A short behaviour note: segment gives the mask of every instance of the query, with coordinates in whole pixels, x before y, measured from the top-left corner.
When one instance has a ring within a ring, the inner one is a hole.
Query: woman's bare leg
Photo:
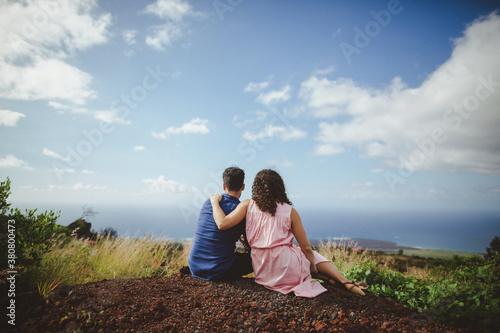
[[[350,281],[349,280],[341,274],[335,266],[330,262],[323,262],[316,264],[316,265],[318,272],[318,277],[321,276],[327,277],[327,279],[331,284],[335,283],[335,281],[338,281],[345,285],[348,290],[350,290],[354,287],[357,287],[357,285],[353,283],[345,283]]]
[[[316,264],[316,266],[319,274],[328,278],[329,282],[332,278],[333,282],[338,281],[342,283],[350,281],[342,275],[334,265],[330,262],[323,262]]]

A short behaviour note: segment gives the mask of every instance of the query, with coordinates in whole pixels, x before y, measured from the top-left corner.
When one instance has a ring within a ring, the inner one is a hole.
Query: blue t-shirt
[[[195,277],[206,280],[213,280],[221,276],[233,263],[235,259],[235,244],[239,238],[245,231],[245,220],[228,230],[219,230],[214,220],[212,206],[209,198],[204,203],[198,220],[196,233],[188,259],[188,263],[193,277]],[[224,193],[220,205],[226,215],[232,212],[240,202],[238,198],[232,196]]]

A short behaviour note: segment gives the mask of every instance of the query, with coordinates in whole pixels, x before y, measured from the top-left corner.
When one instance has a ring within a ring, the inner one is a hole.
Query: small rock
[[[305,310],[304,317],[307,318],[312,317],[314,313],[313,310],[307,310],[306,312]]]

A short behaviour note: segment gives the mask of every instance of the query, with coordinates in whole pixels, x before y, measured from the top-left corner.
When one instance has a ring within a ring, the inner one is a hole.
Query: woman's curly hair
[[[264,169],[257,174],[254,180],[252,190],[252,198],[256,203],[259,209],[264,212],[268,212],[273,216],[275,215],[278,203],[286,203],[292,205],[291,201],[288,199],[283,180],[277,172],[271,169]]]

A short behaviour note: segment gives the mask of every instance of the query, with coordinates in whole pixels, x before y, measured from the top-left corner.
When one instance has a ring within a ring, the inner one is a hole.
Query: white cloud
[[[118,124],[127,125],[131,124],[131,120],[126,120],[118,116],[118,112],[113,110],[108,110],[106,111],[98,111],[94,112],[94,118],[102,121],[106,123],[114,123]]]
[[[43,149],[43,154],[50,157],[64,161],[68,161],[71,159],[68,157],[64,157],[57,153],[46,148]]]
[[[270,83],[268,82],[270,81],[264,81],[257,83],[251,82],[245,87],[244,91],[247,92],[257,92],[262,90],[268,87]]]
[[[290,92],[291,88],[290,85],[287,85],[282,88],[284,89],[260,93],[258,97],[257,96],[257,101],[265,105],[275,104],[275,103],[287,101],[290,97]]]
[[[83,174],[94,174],[94,171],[85,169],[81,171]]]
[[[96,185],[89,184],[85,185],[83,183],[79,182],[71,186],[55,185],[49,185],[48,188],[49,191],[65,191],[69,190],[78,191],[88,191],[107,192],[112,192],[112,191],[108,186]]]
[[[178,70],[176,72],[172,73],[171,77],[172,79],[176,79],[182,76],[182,72]]]
[[[124,40],[126,43],[131,45],[136,44],[136,37],[138,33],[138,31],[134,30],[126,30],[122,32],[122,36]]]
[[[317,155],[333,155],[341,153],[345,151],[346,150],[342,147],[329,144],[319,144],[315,146],[314,150],[314,154]]]
[[[172,126],[166,129],[162,132],[152,132],[152,137],[158,138],[165,139],[171,135],[182,134],[208,134],[209,130],[207,126],[208,120],[204,120],[199,118],[195,118],[188,123],[186,123],[179,127],[174,127]]]
[[[77,190],[85,190],[104,191],[108,191],[110,190],[108,186],[97,185],[93,185],[89,184],[85,185],[83,183],[79,182],[73,185],[72,189]]]
[[[168,23],[155,27],[153,36],[146,36],[146,44],[152,48],[156,50],[161,51],[167,46],[171,44],[176,40],[182,36],[181,28],[177,25],[169,22]]]
[[[66,104],[61,103],[53,101],[52,101],[47,104],[57,110],[69,110],[70,108],[70,106]]]
[[[335,67],[334,66],[330,66],[328,67],[323,69],[319,69],[314,72],[314,75],[316,76],[326,75],[331,73],[335,71]]]
[[[52,171],[53,172],[57,174],[74,173],[76,172],[76,170],[72,168],[66,168],[62,169],[60,168],[54,167]]]
[[[274,160],[268,161],[269,164],[276,167],[287,168],[294,166],[293,165],[293,163],[286,159],[282,161],[278,161]]]
[[[124,50],[123,52],[126,57],[128,58],[132,57],[135,53],[135,51],[133,50]]]
[[[356,187],[367,188],[371,188],[375,186],[373,182],[371,182],[367,181],[369,182],[359,183],[354,183],[350,186]]]
[[[56,99],[69,101],[76,104],[83,104],[85,99],[94,97],[95,93],[89,88],[91,76],[63,61],[77,52],[107,41],[107,29],[111,22],[111,14],[105,14],[97,16],[92,13],[97,4],[93,1],[70,1],[28,0],[21,2],[0,2],[0,9],[0,43],[0,97],[4,98],[29,100],[40,99]]]
[[[134,146],[133,151],[134,149],[134,152],[144,151],[145,149],[145,147],[143,146]]]
[[[17,121],[18,123],[19,119],[23,118],[26,116],[22,113],[8,110],[0,110],[0,126],[2,125],[10,127],[14,127],[17,126]]]
[[[200,16],[201,14],[194,11],[189,3],[183,0],[156,0],[158,1],[148,5],[142,13],[154,15],[166,21],[164,24],[155,26],[152,34],[146,37],[146,44],[152,48],[161,51],[183,35],[182,29],[185,25],[185,21],[187,17]]]
[[[199,190],[195,187],[179,183],[173,180],[165,179],[165,176],[161,175],[156,179],[145,179],[141,180],[147,185],[149,193],[194,193]]]
[[[303,83],[299,96],[307,101],[307,105],[312,111],[314,116],[326,118],[346,113],[354,113],[359,112],[359,108],[365,105],[360,103],[373,102],[372,95],[377,94],[369,89],[365,89],[357,86],[355,82],[349,79],[340,78],[340,79],[331,81],[326,78],[320,78],[313,76]]]
[[[332,34],[332,38],[335,38],[341,34],[341,28],[337,28]]]
[[[386,89],[381,90],[360,85],[349,79],[341,78],[334,80],[313,76],[303,83],[299,94],[315,117],[330,118],[342,115],[342,122],[325,120],[320,122],[315,153],[321,155],[339,154],[349,148],[359,149],[364,156],[383,159],[387,165],[412,170],[426,169],[444,171],[468,170],[491,174],[500,174],[500,137],[497,133],[500,126],[500,60],[500,17],[495,13],[469,24],[461,38],[457,39],[451,57],[431,74],[418,88],[408,88],[400,78],[395,78]]]
[[[87,109],[83,107],[73,105],[65,104],[53,101],[51,101],[47,104],[60,112],[58,113],[64,113],[65,111],[69,111],[72,113],[86,113]]]
[[[246,132],[243,135],[243,139],[251,141],[260,140],[264,140],[270,138],[276,137],[284,141],[288,141],[294,139],[301,139],[306,137],[307,133],[292,126],[285,127],[269,125],[266,125],[264,129],[260,132],[256,133]]]
[[[263,120],[267,117],[269,113],[267,111],[257,110],[253,110],[248,112],[243,116],[235,115],[232,120],[234,124],[238,127],[243,127],[241,126],[247,125],[254,122]]]
[[[178,22],[182,21],[185,17],[193,14],[192,8],[188,2],[183,0],[158,0],[154,3],[150,4],[144,9],[144,13],[155,15],[163,19]]]
[[[91,80],[90,75],[58,59],[50,59],[46,60],[37,60],[30,64],[24,67],[8,64],[0,64],[0,72],[4,76],[0,82],[0,97],[4,98],[26,100],[49,99],[57,99],[70,101],[77,105],[84,104],[87,99],[95,97],[95,92],[87,88]]]
[[[30,171],[34,171],[34,168],[28,165],[28,163],[17,158],[13,155],[9,154],[4,157],[0,157],[0,168],[18,168]]]

